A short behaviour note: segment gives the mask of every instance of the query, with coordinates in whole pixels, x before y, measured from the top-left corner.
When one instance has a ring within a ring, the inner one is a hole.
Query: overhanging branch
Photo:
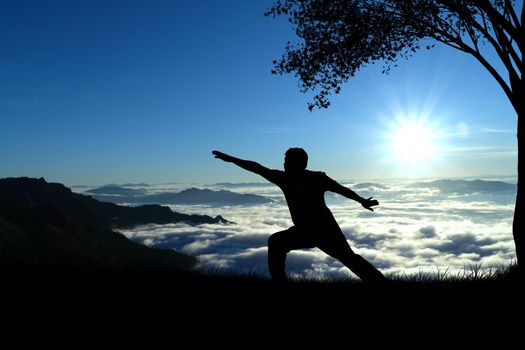
[[[492,6],[488,0],[478,0],[477,6],[485,12],[493,24],[501,26],[502,29],[507,32],[512,39],[517,43],[519,48],[523,51],[525,45],[524,41],[523,30],[519,26],[515,26],[503,15],[499,12]],[[524,14],[522,8],[522,24]]]
[[[480,52],[463,42],[460,37],[455,37],[444,31],[440,30],[436,28],[436,33],[442,36],[433,36],[434,39],[447,45],[454,48],[469,54],[476,58],[489,72],[496,80],[503,90],[509,99],[516,111],[518,111],[518,102],[512,90],[507,83],[495,68],[482,56]]]

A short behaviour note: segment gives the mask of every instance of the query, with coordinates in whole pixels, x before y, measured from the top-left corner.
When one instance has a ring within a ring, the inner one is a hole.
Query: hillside
[[[197,262],[195,258],[169,250],[154,249],[135,243],[118,233],[78,224],[72,218],[56,207],[51,205],[45,205],[30,209],[12,218],[0,217],[0,271],[41,270],[66,271],[96,270],[111,271],[174,271],[190,269]]]
[[[101,202],[89,196],[75,193],[63,185],[56,183],[48,183],[42,178],[38,179],[24,178],[7,178],[0,180],[0,215],[13,214],[20,211],[43,205],[53,205],[81,224],[92,226],[99,229],[109,230],[115,227],[125,227],[148,223],[155,223],[160,224],[180,222],[186,222],[192,224],[215,223],[228,223],[221,215],[214,218],[204,215],[189,215],[171,211],[168,207],[157,205],[146,205],[134,207],[122,206],[111,203]]]
[[[74,193],[63,185],[55,183],[47,183],[44,179],[20,178],[0,179],[0,269],[32,268],[71,269],[96,269],[141,271],[142,270],[172,270],[187,269],[196,263],[196,259],[170,250],[153,249],[132,242],[122,235],[111,230],[112,228],[149,223],[187,222],[191,224],[212,223],[228,223],[220,215],[215,218],[203,215],[190,215],[173,212],[167,207],[152,205],[136,207],[125,207],[110,203],[102,203],[90,197]]]

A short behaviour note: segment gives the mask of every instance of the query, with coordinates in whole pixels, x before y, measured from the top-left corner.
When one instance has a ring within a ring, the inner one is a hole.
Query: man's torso
[[[293,222],[297,227],[309,229],[337,224],[330,210],[326,205],[324,198],[324,194],[329,188],[330,181],[333,181],[325,173],[306,170],[299,175],[295,176],[289,175],[282,171],[276,170],[272,170],[273,175],[272,179],[275,184],[280,187],[283,192],[287,202]]]

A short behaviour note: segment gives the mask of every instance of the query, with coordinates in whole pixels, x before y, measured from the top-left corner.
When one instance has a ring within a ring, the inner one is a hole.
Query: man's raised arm
[[[212,151],[212,153],[215,157],[222,160],[226,162],[231,162],[240,167],[251,172],[253,172],[263,177],[272,182],[271,170],[254,161],[240,159],[221,152],[216,150]]]
[[[373,197],[366,199],[360,196],[356,193],[350,189],[327,177],[329,180],[329,189],[330,191],[341,195],[347,198],[354,200],[358,202],[365,208],[371,211],[374,211],[373,206],[379,205],[379,201],[372,199]]]

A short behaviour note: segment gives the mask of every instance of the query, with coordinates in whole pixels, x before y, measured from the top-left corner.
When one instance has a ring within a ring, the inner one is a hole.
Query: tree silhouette
[[[517,113],[518,159],[518,185],[520,176],[525,174],[525,103],[523,73],[525,67],[523,62],[522,51],[525,45],[525,36],[523,2],[519,18],[515,1],[507,0],[276,0],[273,6],[266,12],[266,16],[287,16],[297,36],[302,39],[297,45],[289,42],[282,57],[275,64],[274,74],[294,73],[298,77],[301,90],[318,92],[307,108],[327,108],[330,104],[329,99],[330,95],[339,93],[342,85],[362,67],[377,61],[384,62],[384,73],[394,66],[397,59],[409,57],[423,45],[429,50],[437,41],[473,56],[491,74],[501,87]],[[525,263],[525,207],[523,191],[518,187],[513,225],[513,232],[518,262]],[[495,50],[498,62],[491,62],[482,44]],[[496,69],[501,62],[503,69]],[[433,43],[427,46],[424,42]]]

